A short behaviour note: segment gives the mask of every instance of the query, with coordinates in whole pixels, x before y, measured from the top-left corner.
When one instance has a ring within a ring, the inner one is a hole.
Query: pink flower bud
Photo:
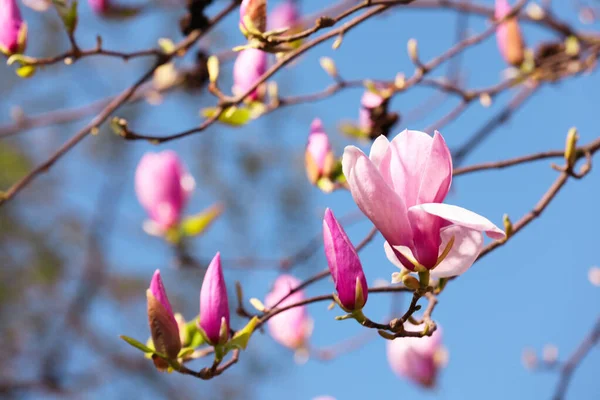
[[[312,331],[312,327],[313,323],[308,314],[305,306],[298,306],[280,313],[268,320],[268,326],[271,336],[279,343],[291,349],[297,349],[304,346]],[[275,282],[272,291],[265,297],[265,304],[267,308],[272,308],[293,289],[300,285],[300,281],[291,275],[280,275]],[[305,300],[304,292],[301,290],[292,294],[275,307],[282,308]]]
[[[249,18],[252,24],[254,29],[260,32],[264,32],[266,29],[266,11],[267,7],[266,0],[243,0],[240,9],[240,24],[245,30],[249,30],[244,21],[245,17]]]
[[[356,251],[345,232],[336,219],[329,207],[325,212],[323,223],[323,228],[324,248],[329,267],[335,286],[340,305],[348,312],[362,309],[367,301],[368,293],[368,288],[360,260]]]
[[[373,126],[372,114],[372,110],[380,106],[383,102],[384,98],[377,94],[367,90],[363,95],[361,101],[361,107],[359,111],[359,126],[364,132],[369,132]]]
[[[211,345],[224,344],[229,338],[230,316],[228,301],[227,291],[221,265],[220,253],[217,253],[207,269],[200,292],[200,319],[199,326],[204,332]]]
[[[264,74],[267,68],[267,54],[261,50],[251,48],[240,51],[238,56],[234,64],[233,75],[234,84],[232,90],[235,95],[240,95],[246,92],[255,85],[256,81]],[[257,88],[248,95],[246,99],[253,101],[259,99],[259,89]]]
[[[525,58],[524,50],[525,46],[520,28],[516,18],[514,17],[497,26],[496,33],[498,47],[502,56],[508,64],[515,66],[521,65]],[[507,0],[495,0],[495,18],[500,19],[506,16],[511,11],[511,7]]]
[[[110,0],[88,0],[88,3],[92,9],[96,14],[102,14],[108,11],[108,10],[110,6]]]
[[[272,12],[269,16],[269,30],[278,30],[288,28],[293,28],[297,23],[298,25],[300,15],[297,6],[294,1],[286,0],[278,5]]]
[[[194,187],[194,180],[186,171],[175,151],[168,150],[158,153],[146,153],[139,162],[135,175],[135,189],[139,201],[148,213],[151,219],[161,230],[165,230],[176,225],[179,221],[184,207],[190,194]]]
[[[314,185],[320,177],[328,175],[331,171],[335,162],[334,157],[328,137],[323,128],[321,120],[317,118],[311,123],[305,155],[305,165],[308,178]]]
[[[156,351],[165,355],[171,359],[176,359],[181,349],[181,344],[178,324],[176,321],[158,270],[156,270],[150,283],[150,287],[147,291],[147,309],[150,329],[153,343]],[[162,370],[167,368],[168,364],[161,358],[155,357],[154,361],[157,368]]]
[[[8,56],[15,54],[21,53],[25,50],[27,35],[27,27],[21,16],[20,10],[16,0],[0,0],[0,52]]]
[[[406,378],[426,388],[431,388],[435,386],[437,375],[443,361],[441,356],[443,351],[442,342],[442,335],[439,326],[436,331],[429,337],[426,336],[421,338],[414,337],[402,337],[387,341],[387,355],[389,364],[394,373],[401,377]],[[414,326],[409,324],[405,324],[405,328],[409,331],[418,331],[423,329],[423,326]]]

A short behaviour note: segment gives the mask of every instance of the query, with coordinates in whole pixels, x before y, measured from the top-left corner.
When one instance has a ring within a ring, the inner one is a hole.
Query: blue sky
[[[561,358],[571,353],[599,316],[600,289],[587,282],[588,267],[598,264],[598,202],[600,173],[594,170],[582,181],[571,180],[543,215],[503,247],[479,262],[444,291],[433,317],[441,323],[450,358],[447,368],[442,372],[438,390],[428,393],[395,376],[387,365],[384,340],[375,336],[359,349],[328,362],[310,359],[305,365],[295,365],[292,354],[274,343],[266,334],[254,339],[247,352],[269,371],[251,387],[259,399],[306,400],[326,393],[340,400],[396,396],[413,399],[550,399],[557,378],[553,373],[531,373],[521,364],[521,352],[528,346],[540,351],[547,342],[558,346]],[[339,216],[357,209],[347,191],[324,195],[303,179],[303,149],[311,119],[321,117],[339,155],[350,142],[336,131],[339,121],[356,119],[362,89],[349,89],[325,101],[281,110],[239,130],[217,125],[199,135],[161,146],[177,150],[198,180],[198,189],[187,209],[193,213],[226,196],[235,197],[241,210],[233,207],[193,248],[205,260],[220,250],[224,259],[246,256],[277,259],[303,246],[320,228],[322,211],[328,206]],[[106,130],[98,137],[90,138],[39,179],[60,179],[65,189],[59,196],[66,209],[88,220],[104,179],[124,178],[126,185],[115,228],[105,250],[115,273],[151,278],[153,270],[160,267],[167,287],[178,293],[174,305],[191,318],[196,311],[201,275],[195,271],[179,271],[170,267],[171,253],[163,243],[142,233],[140,225],[145,216],[133,192],[133,166],[145,151],[157,151],[150,143],[112,141],[113,149],[123,145],[128,151],[126,168],[94,167],[99,163],[89,150],[110,135]],[[453,44],[455,14],[447,11],[409,11],[399,8],[367,22],[346,35],[340,49],[333,51],[329,42],[314,49],[275,77],[283,96],[316,92],[331,82],[317,62],[322,55],[333,58],[345,79],[392,79],[399,71],[410,75],[414,71],[405,51],[408,38],[417,38],[422,59],[428,60]],[[466,165],[563,147],[568,128],[577,126],[583,144],[598,136],[599,76],[595,73],[545,87],[465,161]],[[32,111],[48,109],[47,96],[55,96],[55,103],[74,106],[117,92],[139,75],[145,63],[136,61],[123,65],[121,61],[96,58],[67,68],[60,66],[48,68],[19,90],[7,90],[8,97],[0,103],[0,122],[7,123],[9,106],[18,104]],[[500,225],[504,212],[516,220],[534,205],[556,177],[547,160],[526,166],[462,176],[453,181],[454,192],[445,201],[476,211]],[[180,12],[168,11],[148,14],[128,23],[106,22],[93,15],[82,1],[79,32],[81,44],[92,47],[95,34],[102,34],[105,47],[131,50],[153,46],[158,37],[180,38],[175,25]],[[134,130],[152,133],[172,133],[199,123],[199,110],[215,101],[206,95],[172,94],[161,107],[142,106],[130,111]],[[91,315],[112,339],[119,333],[141,338],[148,336],[143,292],[116,316],[111,301],[96,304]],[[469,88],[489,87],[499,80],[504,66],[493,37],[467,52],[462,64],[464,77]],[[325,302],[308,307],[316,323],[312,344],[318,347],[330,346],[365,331],[352,321],[333,321],[339,310],[327,311]],[[452,149],[462,143],[515,94],[514,90],[497,98],[489,109],[474,102],[462,117],[440,130]],[[596,348],[576,372],[567,397],[573,399],[596,399],[600,393],[600,382],[595,378],[600,367],[600,353]],[[273,270],[246,271],[226,270],[230,290],[235,280],[243,281],[246,296],[263,298],[278,272]],[[385,258],[382,239],[378,237],[360,254],[369,283],[388,278],[395,269]],[[31,132],[23,139],[32,154],[42,156],[58,145],[81,125],[80,121],[63,128]],[[236,385],[253,364],[243,358],[239,366],[212,383],[172,375],[173,382],[204,392],[211,385]],[[207,42],[221,48],[242,43],[237,27],[237,15],[231,15]],[[429,89],[414,89],[396,97],[391,106],[394,111],[408,113],[434,92]],[[240,171],[240,162],[247,152],[262,154],[266,171],[254,180]],[[422,119],[394,129],[424,129],[454,106],[456,99],[449,99]],[[389,295],[371,296],[365,312],[374,319],[384,319],[391,307]],[[279,188],[286,187],[300,192],[301,216],[280,206]],[[303,279],[326,266],[322,249],[292,272]],[[528,25],[523,29],[529,46],[554,36]],[[365,220],[346,229],[356,244],[368,233],[371,225]],[[557,15],[577,23],[570,2],[553,2]],[[44,45],[35,25],[31,25],[31,54],[42,54]],[[332,283],[324,281],[308,289],[309,296],[332,292]],[[475,16],[468,19],[471,32],[481,32],[489,25],[483,18]],[[214,170],[232,186],[218,191],[211,174]],[[312,12],[322,7],[323,1],[302,1],[303,12]],[[8,69],[1,69],[0,76],[11,88],[13,80]],[[119,379],[99,392],[98,396],[118,390]],[[138,357],[138,353],[115,341],[122,351]],[[69,79],[71,73],[95,79]],[[433,77],[443,76],[443,67],[432,73]],[[224,77],[222,87],[230,87],[230,78]],[[218,0],[213,11],[225,4]]]

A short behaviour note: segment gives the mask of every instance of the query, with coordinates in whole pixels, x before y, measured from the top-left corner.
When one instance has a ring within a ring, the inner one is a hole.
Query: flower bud
[[[239,52],[239,53],[234,64],[233,73],[233,78],[234,84],[232,90],[235,96],[240,96],[254,86],[256,82],[265,72],[267,68],[267,54],[259,49],[249,48]],[[246,98],[251,101],[259,100],[261,96],[259,88],[255,88]]]
[[[368,288],[360,260],[356,251],[345,232],[336,219],[329,207],[325,212],[323,223],[323,228],[324,248],[329,267],[335,286],[337,293],[337,299],[340,306],[348,312],[362,309],[366,303],[368,295]]]
[[[498,47],[502,56],[508,64],[515,66],[520,66],[523,62],[525,58],[525,47],[521,31],[516,17],[512,17],[497,26],[496,33]],[[512,10],[507,0],[495,0],[495,18],[498,20],[503,18]]]
[[[243,0],[240,9],[240,26],[245,34],[252,31],[265,32],[266,28],[266,11],[267,7],[266,0]],[[252,26],[247,26],[248,22]]]
[[[190,194],[194,187],[194,179],[187,173],[178,156],[174,151],[167,150],[159,153],[146,153],[139,162],[135,175],[135,189],[139,201],[148,213],[153,223],[163,232],[177,224]]]
[[[275,340],[284,346],[294,350],[303,347],[310,336],[312,332],[313,323],[306,310],[306,306],[298,306],[280,313],[268,320],[268,325],[269,331],[274,340]],[[299,286],[301,282],[291,275],[281,275],[276,280],[270,293],[265,297],[266,308],[272,308],[293,289]],[[275,307],[282,308],[303,301],[305,298],[304,292],[300,290],[288,296]]]
[[[204,332],[206,339],[213,345],[222,344],[226,343],[229,338],[230,316],[228,301],[227,291],[221,265],[220,253],[217,253],[207,269],[200,292],[200,317],[199,326]]]
[[[106,13],[109,9],[110,5],[110,0],[88,0],[89,5],[96,14],[102,14]]]
[[[381,106],[384,100],[382,96],[371,91],[367,90],[363,95],[361,99],[361,107],[359,111],[359,126],[362,130],[366,132],[370,132],[374,124],[373,117],[373,110]]]
[[[330,174],[335,162],[334,157],[328,137],[323,128],[321,120],[317,118],[311,123],[305,154],[305,165],[309,181],[314,184],[323,176],[327,176]]]
[[[25,50],[27,35],[27,25],[22,19],[19,7],[16,0],[0,0],[0,52],[8,56],[21,53]]]
[[[297,6],[294,1],[290,0],[285,0],[276,7],[269,16],[268,21],[269,26],[269,30],[277,30],[293,28],[298,24],[300,15]]]
[[[406,378],[426,388],[434,388],[436,381],[438,372],[444,361],[442,356],[444,352],[442,345],[442,336],[439,326],[431,336],[417,337],[401,337],[387,341],[387,355],[389,364],[394,373],[401,377]],[[416,331],[423,330],[423,325],[415,326],[407,323],[403,326],[410,331]]]
[[[160,271],[156,270],[151,281],[150,286],[146,293],[147,297],[147,310],[149,323],[153,344],[156,351],[165,355],[171,359],[176,359],[181,349],[181,342],[178,324],[175,318],[160,276]],[[158,369],[163,370],[168,367],[168,363],[164,360],[154,356],[154,363]]]

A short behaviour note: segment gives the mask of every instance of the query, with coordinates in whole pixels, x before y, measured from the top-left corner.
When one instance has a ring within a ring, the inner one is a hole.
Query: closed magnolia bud
[[[267,23],[266,16],[266,11],[267,7],[266,0],[243,0],[240,9],[240,27],[247,32],[253,30],[260,32],[265,32]],[[249,21],[253,25],[249,27],[246,23]]]
[[[27,25],[22,19],[19,7],[16,0],[0,0],[0,52],[8,56],[21,53],[25,50],[27,37]]]
[[[439,326],[431,336],[426,336],[421,338],[415,337],[401,337],[387,341],[387,356],[389,364],[394,373],[401,377],[406,378],[426,388],[432,388],[435,386],[438,372],[443,363],[443,358],[442,335]],[[403,326],[409,331],[423,331],[424,325],[415,326],[407,323]]]
[[[334,157],[328,137],[323,127],[321,120],[317,118],[312,122],[305,152],[305,165],[308,178],[311,183],[315,184],[321,177],[329,175],[335,163]]]
[[[361,99],[361,107],[359,111],[359,126],[363,131],[368,132],[370,131],[374,124],[372,116],[374,109],[381,106],[384,100],[382,96],[368,90],[366,90]]]
[[[523,63],[525,56],[525,47],[521,31],[516,17],[512,17],[497,26],[496,32],[497,42],[501,55],[508,64],[515,66],[519,66]],[[495,18],[498,20],[503,18],[512,10],[507,0],[496,0],[495,5]]]
[[[110,0],[88,0],[89,5],[96,14],[102,14],[106,13],[109,9],[110,5]]]
[[[175,151],[168,150],[158,153],[146,153],[139,162],[135,175],[135,189],[139,202],[147,211],[151,219],[160,230],[164,231],[174,226],[179,222],[181,215],[189,196],[195,185],[194,180],[186,171]]]
[[[274,340],[275,340],[284,346],[294,350],[303,347],[310,336],[312,332],[313,323],[307,312],[306,306],[299,306],[287,310],[276,315],[268,320],[268,325],[269,331]],[[302,290],[297,291],[287,297],[291,290],[299,286],[301,282],[291,275],[281,275],[276,280],[271,291],[265,298],[265,303],[267,308],[283,308],[290,305],[298,303],[304,300],[305,296]],[[285,297],[284,301],[278,302]]]
[[[202,285],[200,295],[200,316],[199,327],[204,331],[204,335],[211,345],[224,344],[229,338],[230,316],[227,291],[221,265],[220,253],[217,253],[207,269]]]
[[[176,359],[181,349],[181,342],[178,324],[175,318],[164,287],[161,279],[159,270],[156,270],[150,283],[150,287],[147,291],[147,308],[149,324],[154,347],[156,351],[165,355],[170,359]],[[158,369],[163,370],[168,367],[168,363],[161,358],[155,357],[154,362]]]
[[[300,15],[295,1],[289,0],[285,0],[276,7],[269,16],[268,20],[269,30],[276,30],[293,28],[298,24]]]
[[[362,309],[366,303],[368,295],[368,288],[360,260],[354,247],[341,226],[330,209],[328,208],[325,212],[323,223],[323,228],[324,248],[329,267],[335,286],[337,293],[337,298],[341,307],[345,310],[349,312]]]
[[[267,68],[267,54],[260,50],[251,48],[240,51],[234,64],[233,73],[233,78],[234,84],[232,90],[235,96],[242,95],[252,88],[265,72]],[[246,99],[252,101],[261,99],[259,87],[256,89],[249,93]]]

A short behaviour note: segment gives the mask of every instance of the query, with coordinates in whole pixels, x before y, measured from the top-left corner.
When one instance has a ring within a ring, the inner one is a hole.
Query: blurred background
[[[339,122],[356,120],[363,88],[350,88],[322,101],[283,108],[238,129],[217,123],[203,132],[158,147],[142,141],[126,141],[114,134],[106,123],[0,209],[0,335],[4,360],[0,365],[0,396],[7,398],[222,399],[307,399],[326,394],[341,400],[384,397],[458,399],[549,399],[558,378],[553,372],[533,372],[524,367],[521,353],[529,347],[538,353],[548,344],[558,347],[560,360],[569,356],[593,326],[600,310],[600,288],[589,282],[588,269],[598,263],[600,172],[593,171],[581,181],[571,180],[542,216],[506,245],[478,262],[444,291],[433,317],[441,325],[450,358],[434,391],[425,391],[394,375],[387,364],[384,339],[350,321],[334,321],[340,310],[328,311],[324,302],[308,307],[315,321],[310,358],[304,363],[265,334],[256,334],[238,364],[213,381],[157,372],[150,361],[118,338],[121,333],[145,342],[148,337],[145,290],[155,269],[160,268],[173,308],[190,320],[196,315],[204,265],[220,250],[233,305],[234,281],[242,282],[245,296],[263,299],[281,270],[281,261],[308,247],[302,260],[289,272],[304,279],[326,267],[323,250],[318,247],[322,213],[329,206],[341,218],[355,244],[365,237],[372,226],[358,211],[347,190],[326,194],[309,184],[304,171],[304,148],[310,123],[316,116],[322,119],[338,156],[348,144],[370,147],[339,134]],[[100,110],[94,103],[115,95],[134,82],[151,64],[152,60],[89,57],[68,66],[60,63],[40,69],[32,79],[19,79],[10,66],[0,68],[0,189],[5,189],[42,162]],[[332,80],[319,65],[319,57],[332,57],[344,79],[393,79],[399,71],[409,76],[415,70],[406,53],[407,40],[417,38],[421,59],[428,60],[455,44],[458,30],[470,34],[489,28],[489,20],[481,16],[459,16],[455,11],[396,7],[347,33],[339,50],[332,50],[330,41],[318,46],[275,75],[282,97],[322,91]],[[578,127],[582,145],[599,136],[600,76],[595,72],[541,87],[460,163],[467,165],[562,148],[568,128]],[[225,211],[204,235],[188,242],[188,251],[199,265],[181,266],[169,244],[141,230],[146,215],[135,197],[133,181],[136,163],[146,151],[176,150],[198,183],[186,211],[192,214],[220,201]],[[531,209],[558,174],[545,161],[511,168],[456,177],[448,202],[476,211],[501,226],[504,212],[516,220]],[[98,34],[107,50],[131,51],[156,47],[159,38],[182,39],[178,21],[186,12],[178,2],[129,3],[148,6],[137,16],[125,19],[105,18],[93,13],[85,0],[79,3],[79,25],[75,35],[81,48],[93,48]],[[216,104],[204,85],[185,86],[158,95],[149,91],[114,114],[126,118],[134,131],[162,135],[192,128],[201,122],[200,109]],[[389,109],[402,115],[392,134],[406,128],[423,130],[455,108],[459,100],[423,86],[394,97]],[[505,67],[493,36],[464,53],[460,61],[431,72],[435,78],[452,72],[466,88],[490,87],[501,80]],[[55,11],[37,12],[20,5],[29,27],[28,56],[49,57],[68,50],[70,45]],[[506,106],[520,89],[509,89],[495,98],[489,108],[475,102],[458,118],[441,129],[451,149],[457,149]],[[212,55],[243,43],[236,9],[176,65],[183,70],[193,68],[198,48]],[[575,372],[567,399],[600,399],[600,352],[595,348]],[[383,239],[378,235],[360,255],[370,286],[396,272],[383,253]],[[406,295],[371,295],[366,314],[381,321],[409,304]],[[598,32],[599,22],[582,20],[576,0],[553,1],[554,14],[578,29]],[[30,129],[17,121],[61,109],[80,110],[80,118]],[[521,25],[529,46],[557,36],[532,24]],[[334,2],[307,0],[299,2],[303,14],[313,14]],[[219,84],[226,92],[231,86],[231,62],[223,61]],[[334,288],[327,279],[307,289],[307,295],[330,294]],[[218,0],[207,11],[212,16],[229,2]],[[199,369],[208,361],[198,360],[190,366]],[[491,8],[493,0],[477,2]]]

